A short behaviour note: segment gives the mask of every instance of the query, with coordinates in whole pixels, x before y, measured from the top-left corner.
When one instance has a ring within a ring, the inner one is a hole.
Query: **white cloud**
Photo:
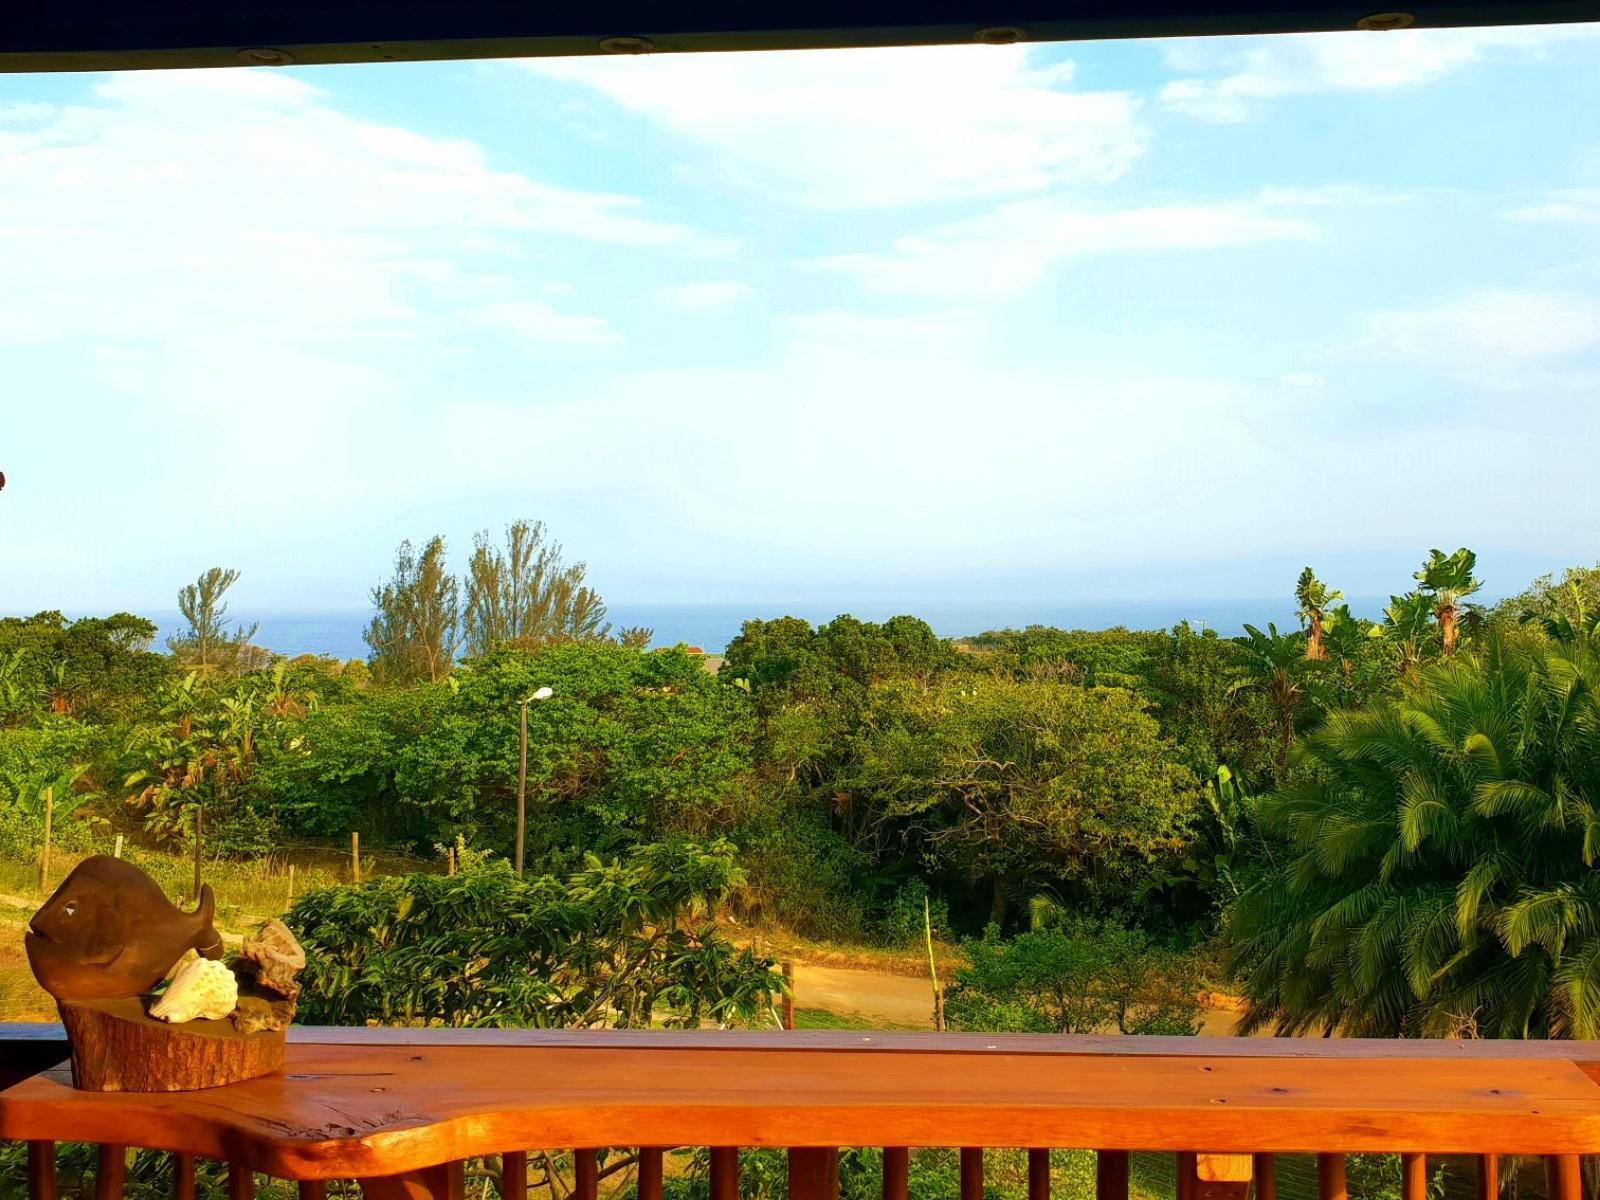
[[[1287,96],[1336,91],[1392,90],[1423,85],[1503,51],[1538,52],[1559,43],[1600,37],[1600,25],[1554,25],[1544,26],[1324,33],[1177,43],[1166,49],[1167,66],[1191,75],[1168,83],[1160,94],[1165,108],[1213,122],[1239,122],[1260,115],[1265,102]]]
[[[851,274],[872,291],[958,299],[998,301],[1013,297],[1038,281],[1054,263],[1105,254],[1218,249],[1279,241],[1307,241],[1319,235],[1316,227],[1298,216],[1287,215],[1257,201],[1204,205],[1163,205],[1118,209],[1099,208],[1065,196],[1010,203],[982,216],[945,225],[928,233],[899,237],[887,251],[826,257],[815,261],[816,267]]]
[[[268,71],[126,73],[96,84],[92,100],[35,114],[36,124],[0,127],[0,340],[168,339],[179,344],[317,342],[405,332],[424,321],[423,305],[437,310],[503,298],[503,262],[556,238],[627,247],[692,247],[696,234],[649,218],[636,198],[560,188],[490,165],[476,143],[421,134],[344,114],[302,78]]]
[[[1142,153],[1148,139],[1137,118],[1138,102],[1126,93],[1070,91],[1071,63],[1033,70],[1025,47],[972,46],[731,54],[660,55],[527,60],[525,68],[545,77],[584,84],[711,151],[710,170],[779,202],[817,209],[853,210],[1021,194],[1064,184],[1103,183],[1119,179]]]
[[[1475,290],[1428,307],[1371,313],[1365,319],[1359,350],[1370,356],[1450,369],[1469,375],[1574,355],[1600,346],[1600,303],[1590,296],[1569,292],[1509,289]]]
[[[659,294],[665,303],[676,308],[692,312],[707,312],[723,308],[751,294],[750,286],[740,281],[715,280],[711,281],[700,281],[669,286],[659,289]]]
[[[1573,189],[1553,191],[1540,203],[1512,210],[1508,215],[1514,220],[1587,224],[1600,224],[1600,189]]]
[[[597,317],[563,314],[541,301],[524,300],[483,306],[469,314],[470,321],[483,327],[510,332],[535,341],[590,345],[611,344],[622,340],[620,334],[605,320]]]

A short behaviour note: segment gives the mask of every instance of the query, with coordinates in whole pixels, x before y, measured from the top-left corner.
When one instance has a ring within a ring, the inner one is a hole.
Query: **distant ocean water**
[[[792,615],[819,625],[846,611],[863,620],[880,621],[907,611],[927,621],[940,636],[958,637],[995,629],[1040,624],[1066,628],[1099,629],[1121,625],[1137,629],[1165,629],[1185,619],[1229,637],[1241,633],[1243,625],[1276,622],[1280,629],[1296,628],[1292,603],[1281,599],[1231,599],[1208,601],[1136,601],[1085,603],[978,602],[913,605],[874,604],[846,605],[804,603],[686,604],[610,604],[609,618],[615,627],[643,625],[654,630],[654,645],[686,644],[719,654],[739,632],[744,620]],[[259,622],[256,643],[284,655],[318,654],[342,659],[367,657],[368,649],[361,635],[371,618],[367,610],[246,611],[236,606],[230,615],[246,623]],[[176,611],[145,611],[159,627],[158,647],[184,626]],[[1377,616],[1383,602],[1376,598],[1355,598],[1351,607],[1362,615]]]

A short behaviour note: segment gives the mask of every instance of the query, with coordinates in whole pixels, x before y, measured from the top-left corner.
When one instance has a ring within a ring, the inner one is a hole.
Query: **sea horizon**
[[[1138,600],[1070,602],[970,601],[908,605],[883,602],[840,604],[822,602],[620,603],[608,605],[608,618],[614,629],[642,625],[653,630],[652,646],[686,645],[720,655],[748,620],[795,616],[819,625],[845,614],[872,622],[907,613],[925,620],[940,637],[961,638],[991,630],[1039,625],[1088,630],[1122,627],[1145,630],[1167,629],[1184,621],[1227,637],[1240,635],[1246,622],[1264,628],[1270,621],[1283,630],[1298,628],[1293,600],[1257,597],[1204,600]],[[371,609],[236,609],[229,612],[229,626],[259,624],[254,643],[289,658],[309,654],[341,659],[366,658],[370,652],[362,636],[372,617]],[[164,649],[168,638],[181,632],[185,624],[176,609],[138,611],[157,625],[156,649]],[[1349,600],[1354,613],[1373,619],[1379,617],[1387,597],[1356,597]],[[107,615],[110,611],[66,610],[69,618]]]

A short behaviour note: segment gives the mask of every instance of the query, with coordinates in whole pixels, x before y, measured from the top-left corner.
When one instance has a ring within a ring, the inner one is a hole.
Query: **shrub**
[[[1196,1034],[1201,1013],[1199,974],[1191,958],[1154,946],[1143,932],[1111,922],[1080,922],[1028,932],[1006,942],[993,927],[983,939],[965,943],[969,965],[958,970],[946,997],[946,1018],[952,1028],[977,1031],[1084,1033],[1116,1031],[1126,1034]]]
[[[706,1019],[726,1024],[760,1021],[770,1014],[777,983],[768,960],[731,946],[710,922],[697,929],[690,922],[713,906],[739,878],[729,843],[672,843],[642,847],[622,863],[593,860],[573,875],[518,878],[503,861],[450,876],[415,874],[308,892],[295,903],[287,919],[305,946],[308,962],[300,1017],[309,1023],[559,1027],[644,1026],[663,1014],[668,1025],[696,1026]]]

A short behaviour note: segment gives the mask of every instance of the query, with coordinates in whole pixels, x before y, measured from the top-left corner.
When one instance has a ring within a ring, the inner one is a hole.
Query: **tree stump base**
[[[285,1034],[282,1030],[240,1034],[229,1020],[195,1020],[173,1025],[147,1016],[139,998],[57,1004],[70,1042],[73,1085],[78,1089],[108,1092],[169,1092],[207,1089],[255,1078],[281,1068],[285,1060]]]

